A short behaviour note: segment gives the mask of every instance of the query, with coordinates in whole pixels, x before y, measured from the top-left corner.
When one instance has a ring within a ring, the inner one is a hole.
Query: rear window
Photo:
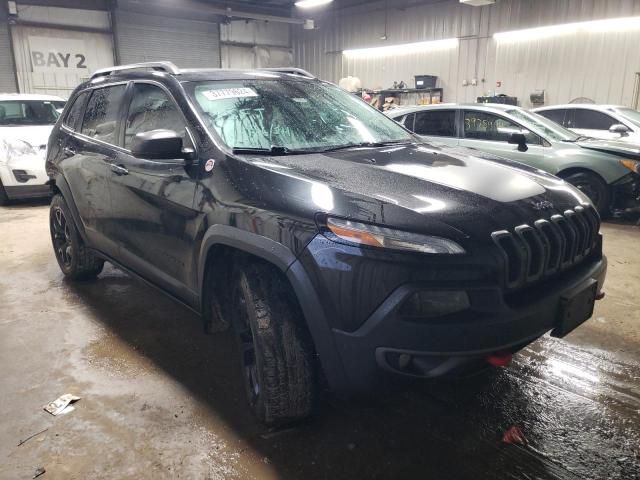
[[[113,86],[100,88],[93,90],[85,111],[82,127],[82,133],[92,138],[108,143],[117,144],[117,129],[119,113],[125,90],[125,85],[117,85]]]
[[[566,126],[564,122],[565,120],[565,114],[566,110],[562,109],[558,109],[554,110],[548,110],[536,112],[540,115],[548,119],[561,125]]]
[[[7,101],[0,101],[0,126],[17,126],[40,125],[51,125],[55,123],[59,117],[65,105],[64,101],[21,100],[9,100]]]
[[[415,133],[422,135],[437,136],[452,137],[456,136],[455,120],[456,114],[454,110],[441,110],[443,111],[420,112],[416,114],[415,125]]]
[[[63,124],[69,128],[75,130],[78,125],[84,104],[88,95],[86,91],[77,96],[67,113],[63,120]]]

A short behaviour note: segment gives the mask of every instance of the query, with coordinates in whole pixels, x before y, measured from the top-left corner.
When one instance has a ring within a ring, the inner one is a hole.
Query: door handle
[[[69,147],[64,147],[63,150],[64,155],[68,157],[74,156],[76,153],[76,152],[73,148]]]
[[[126,175],[129,173],[127,169],[122,165],[112,164],[110,164],[111,171],[117,175],[121,176],[122,175]]]

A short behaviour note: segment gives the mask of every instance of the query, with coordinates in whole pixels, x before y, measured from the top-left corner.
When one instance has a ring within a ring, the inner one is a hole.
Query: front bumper
[[[454,288],[466,290],[471,300],[471,308],[463,313],[421,321],[407,320],[399,310],[408,297],[418,291],[452,287],[423,281],[405,283],[395,288],[354,331],[346,331],[333,325],[329,330],[334,351],[327,363],[327,351],[318,351],[324,371],[332,387],[346,394],[371,392],[385,385],[391,380],[406,377],[430,378],[469,372],[487,367],[487,356],[497,353],[515,352],[555,328],[562,298],[575,289],[596,281],[600,291],[606,275],[607,262],[605,257],[595,256],[559,276],[541,283],[538,287],[516,295],[505,295],[501,287],[487,282],[461,282]],[[318,291],[323,292],[323,287],[317,284],[323,275],[311,275]],[[344,295],[358,295],[357,285]],[[333,320],[330,314],[327,320],[330,325]]]
[[[19,199],[40,198],[50,195],[50,187],[46,184],[49,179],[45,170],[45,159],[43,155],[39,153],[34,155],[26,155],[8,160],[4,159],[0,159],[0,179],[8,197],[12,200]]]

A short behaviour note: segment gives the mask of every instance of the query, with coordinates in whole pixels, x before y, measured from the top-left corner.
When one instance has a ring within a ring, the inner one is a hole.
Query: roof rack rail
[[[174,63],[167,61],[161,61],[159,62],[146,62],[124,65],[109,67],[96,70],[90,77],[92,79],[102,76],[111,75],[122,71],[137,70],[146,70],[150,69],[178,75],[180,72],[179,68]]]
[[[270,71],[274,72],[281,73],[296,75],[301,76],[312,79],[316,78],[314,75],[304,69],[292,67],[275,67],[273,68],[261,68],[258,70]]]

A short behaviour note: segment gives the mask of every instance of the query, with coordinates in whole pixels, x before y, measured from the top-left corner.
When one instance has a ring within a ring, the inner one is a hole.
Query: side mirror
[[[518,145],[517,151],[524,152],[528,151],[528,147],[526,143],[526,137],[524,134],[520,133],[512,133],[509,138],[508,141],[509,144],[514,144]]]
[[[169,130],[159,129],[136,134],[132,141],[131,148],[131,154],[137,158],[156,160],[168,160],[185,159],[185,154],[182,147],[182,139],[175,131]]]
[[[621,136],[627,136],[629,132],[629,128],[626,126],[622,124],[614,124],[609,128],[609,132],[611,133],[618,134]]]

